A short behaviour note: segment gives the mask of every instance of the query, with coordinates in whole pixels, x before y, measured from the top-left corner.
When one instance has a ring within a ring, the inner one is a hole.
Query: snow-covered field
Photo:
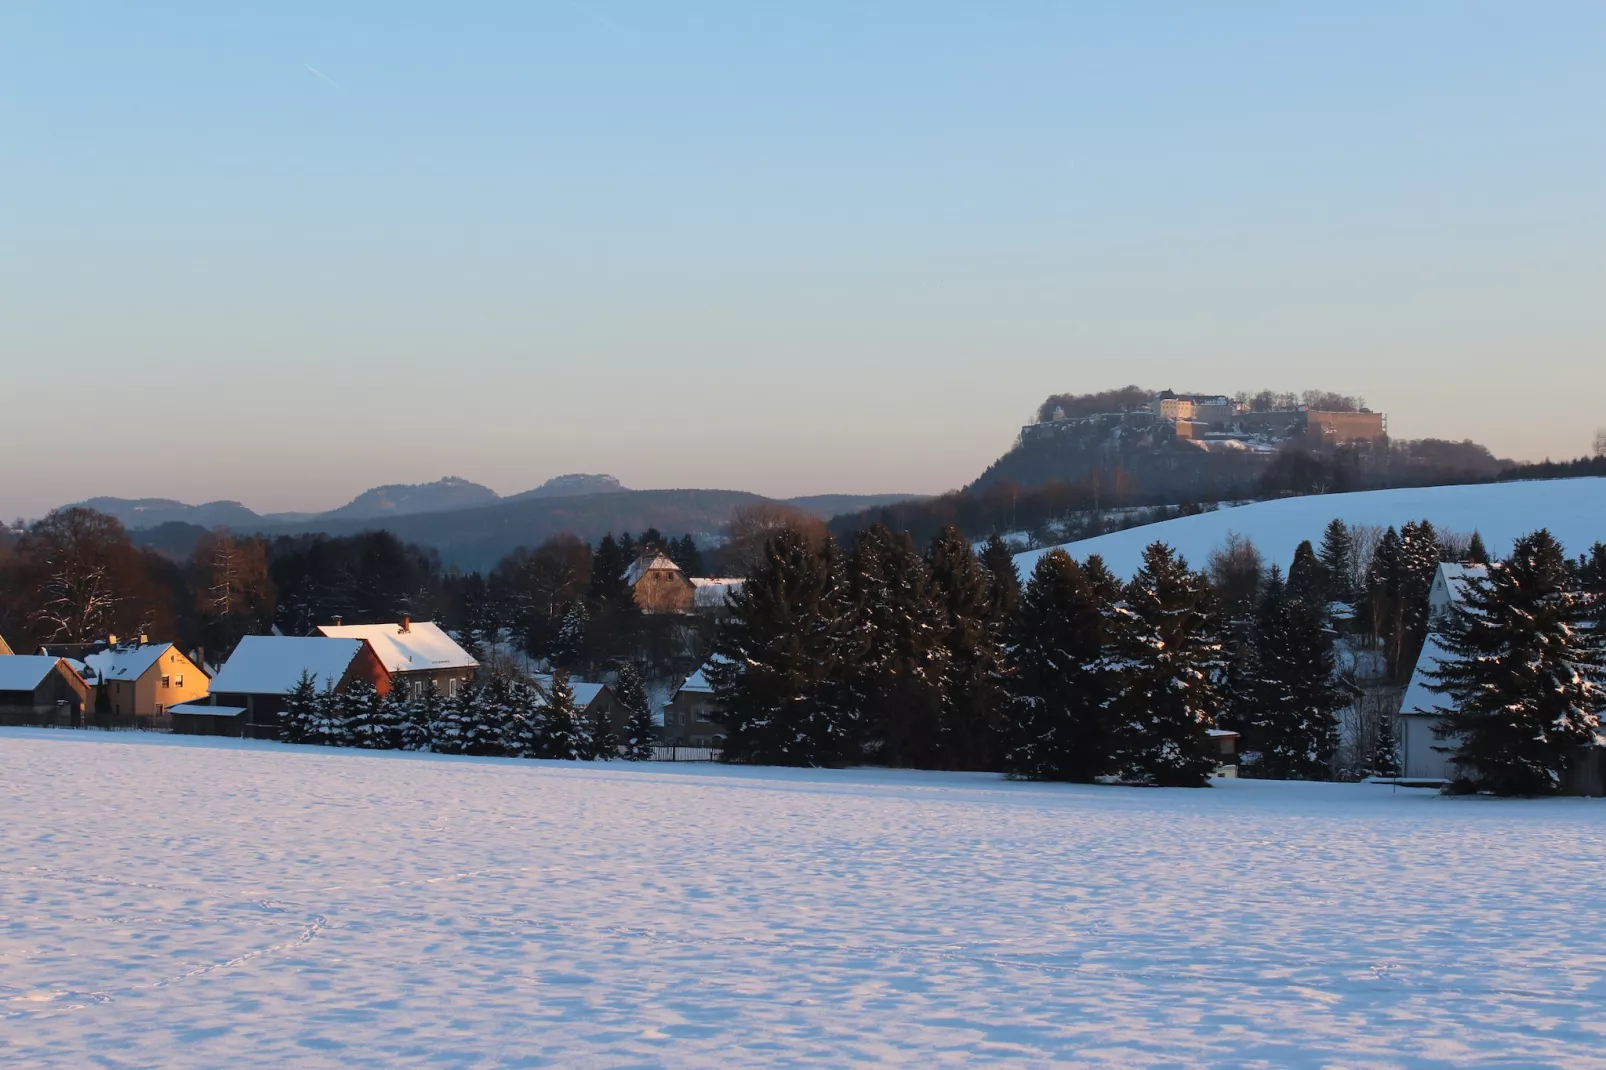
[[[1006,783],[981,775],[558,765],[93,733],[0,730],[0,1065],[23,1067],[837,1065],[853,1062],[1145,1065],[1606,1066],[1606,802],[1449,799],[1383,787],[1232,782],[1195,792]]]
[[[1068,544],[1064,548],[1079,561],[1096,552],[1116,574],[1126,579],[1140,566],[1143,549],[1156,540],[1165,541],[1200,569],[1231,532],[1249,537],[1264,554],[1267,564],[1277,563],[1286,571],[1300,542],[1308,539],[1319,546],[1324,528],[1335,518],[1352,525],[1395,526],[1426,519],[1442,530],[1466,535],[1479,530],[1490,553],[1505,556],[1515,539],[1541,526],[1548,527],[1571,555],[1581,554],[1596,541],[1606,540],[1606,477],[1388,490],[1289,498],[1223,509],[1116,532]],[[1028,576],[1045,549],[1016,555],[1016,566],[1024,578]]]

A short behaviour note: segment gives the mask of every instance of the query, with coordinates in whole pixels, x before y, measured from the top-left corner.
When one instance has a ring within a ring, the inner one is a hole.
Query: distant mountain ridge
[[[362,493],[345,506],[318,515],[312,519],[367,519],[470,508],[497,502],[501,497],[492,489],[459,477],[449,476],[428,484],[399,484],[376,487]]]

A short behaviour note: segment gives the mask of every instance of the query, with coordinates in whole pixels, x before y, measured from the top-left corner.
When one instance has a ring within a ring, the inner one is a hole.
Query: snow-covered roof
[[[633,586],[650,571],[669,571],[680,572],[681,568],[663,553],[655,553],[641,555],[624,573],[623,578],[628,585]]]
[[[725,604],[726,596],[741,590],[745,581],[741,579],[717,578],[693,578],[691,581],[694,586],[694,605],[700,608],[722,608]]]
[[[707,670],[713,665],[725,663],[729,660],[718,655],[714,655],[701,667],[689,676],[676,693],[712,693],[713,689],[706,675]]]
[[[295,688],[303,672],[311,672],[319,689],[338,683],[363,646],[363,640],[353,638],[263,636],[245,636],[210,685],[213,693],[266,694],[288,694]]]
[[[136,681],[173,647],[173,643],[152,643],[133,647],[111,647],[85,655],[83,662],[89,672],[101,681]]]
[[[46,655],[0,655],[0,691],[34,691],[61,659]]]
[[[1430,634],[1425,641],[1402,704],[1401,711],[1403,715],[1441,715],[1454,709],[1450,696],[1436,693],[1428,689],[1430,681],[1427,674],[1438,669],[1439,665],[1451,656],[1441,644],[1437,634]]]
[[[325,637],[359,639],[368,641],[388,671],[395,673],[417,672],[438,669],[476,669],[479,663],[442,629],[432,622],[411,622],[405,632],[399,623],[359,625],[320,626],[317,630]]]
[[[584,709],[593,702],[607,685],[601,683],[585,682],[571,682],[571,689],[573,693],[575,708]]]
[[[230,717],[237,716],[246,712],[246,707],[213,705],[201,702],[187,702],[169,706],[166,711],[170,714],[211,716],[224,717]]]

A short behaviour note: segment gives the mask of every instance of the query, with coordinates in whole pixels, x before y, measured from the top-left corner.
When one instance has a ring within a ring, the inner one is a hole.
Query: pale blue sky
[[[5,365],[0,516],[29,515],[88,493],[239,499],[258,510],[330,508],[370,485],[460,475],[515,493],[563,471],[610,471],[632,486],[719,486],[773,493],[949,489],[979,474],[1047,393],[1139,384],[1201,390],[1328,388],[1367,395],[1400,436],[1474,437],[1513,457],[1580,455],[1606,412],[1606,4],[1580,3],[1109,4],[753,3],[28,3],[0,4],[0,357]]]

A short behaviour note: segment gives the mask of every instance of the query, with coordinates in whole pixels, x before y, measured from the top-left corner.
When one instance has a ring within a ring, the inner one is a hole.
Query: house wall
[[[364,679],[374,687],[381,696],[388,694],[392,681],[391,675],[386,669],[371,645],[364,641],[360,649],[348,667],[338,686],[342,689],[357,679]]]
[[[1435,747],[1453,747],[1453,739],[1439,734],[1435,728],[1439,717],[1431,715],[1402,714],[1398,719],[1402,775],[1410,779],[1455,779],[1456,772],[1448,751],[1437,751]]]
[[[726,730],[712,718],[717,706],[712,695],[704,692],[683,692],[678,693],[664,708],[663,744],[678,746],[711,747],[722,745]]]
[[[121,698],[114,691],[114,703],[126,701],[122,713],[131,713],[138,717],[155,717],[164,715],[167,708],[175,704],[203,699],[209,694],[210,681],[204,672],[175,647],[167,651],[137,681],[114,681],[112,687],[127,687],[126,698]],[[169,682],[163,686],[163,677]]]
[[[635,602],[644,613],[691,613],[694,607],[695,589],[689,579],[679,572],[666,569],[655,569],[647,572],[633,586],[632,591]]]
[[[1309,436],[1331,442],[1346,442],[1376,440],[1386,438],[1383,414],[1379,413],[1309,411],[1307,428]]]
[[[453,692],[453,681],[459,689],[475,677],[475,670],[467,668],[427,670],[411,672],[399,672],[392,674],[389,686],[401,686],[409,697],[421,696],[431,679],[443,697],[449,697]]]

